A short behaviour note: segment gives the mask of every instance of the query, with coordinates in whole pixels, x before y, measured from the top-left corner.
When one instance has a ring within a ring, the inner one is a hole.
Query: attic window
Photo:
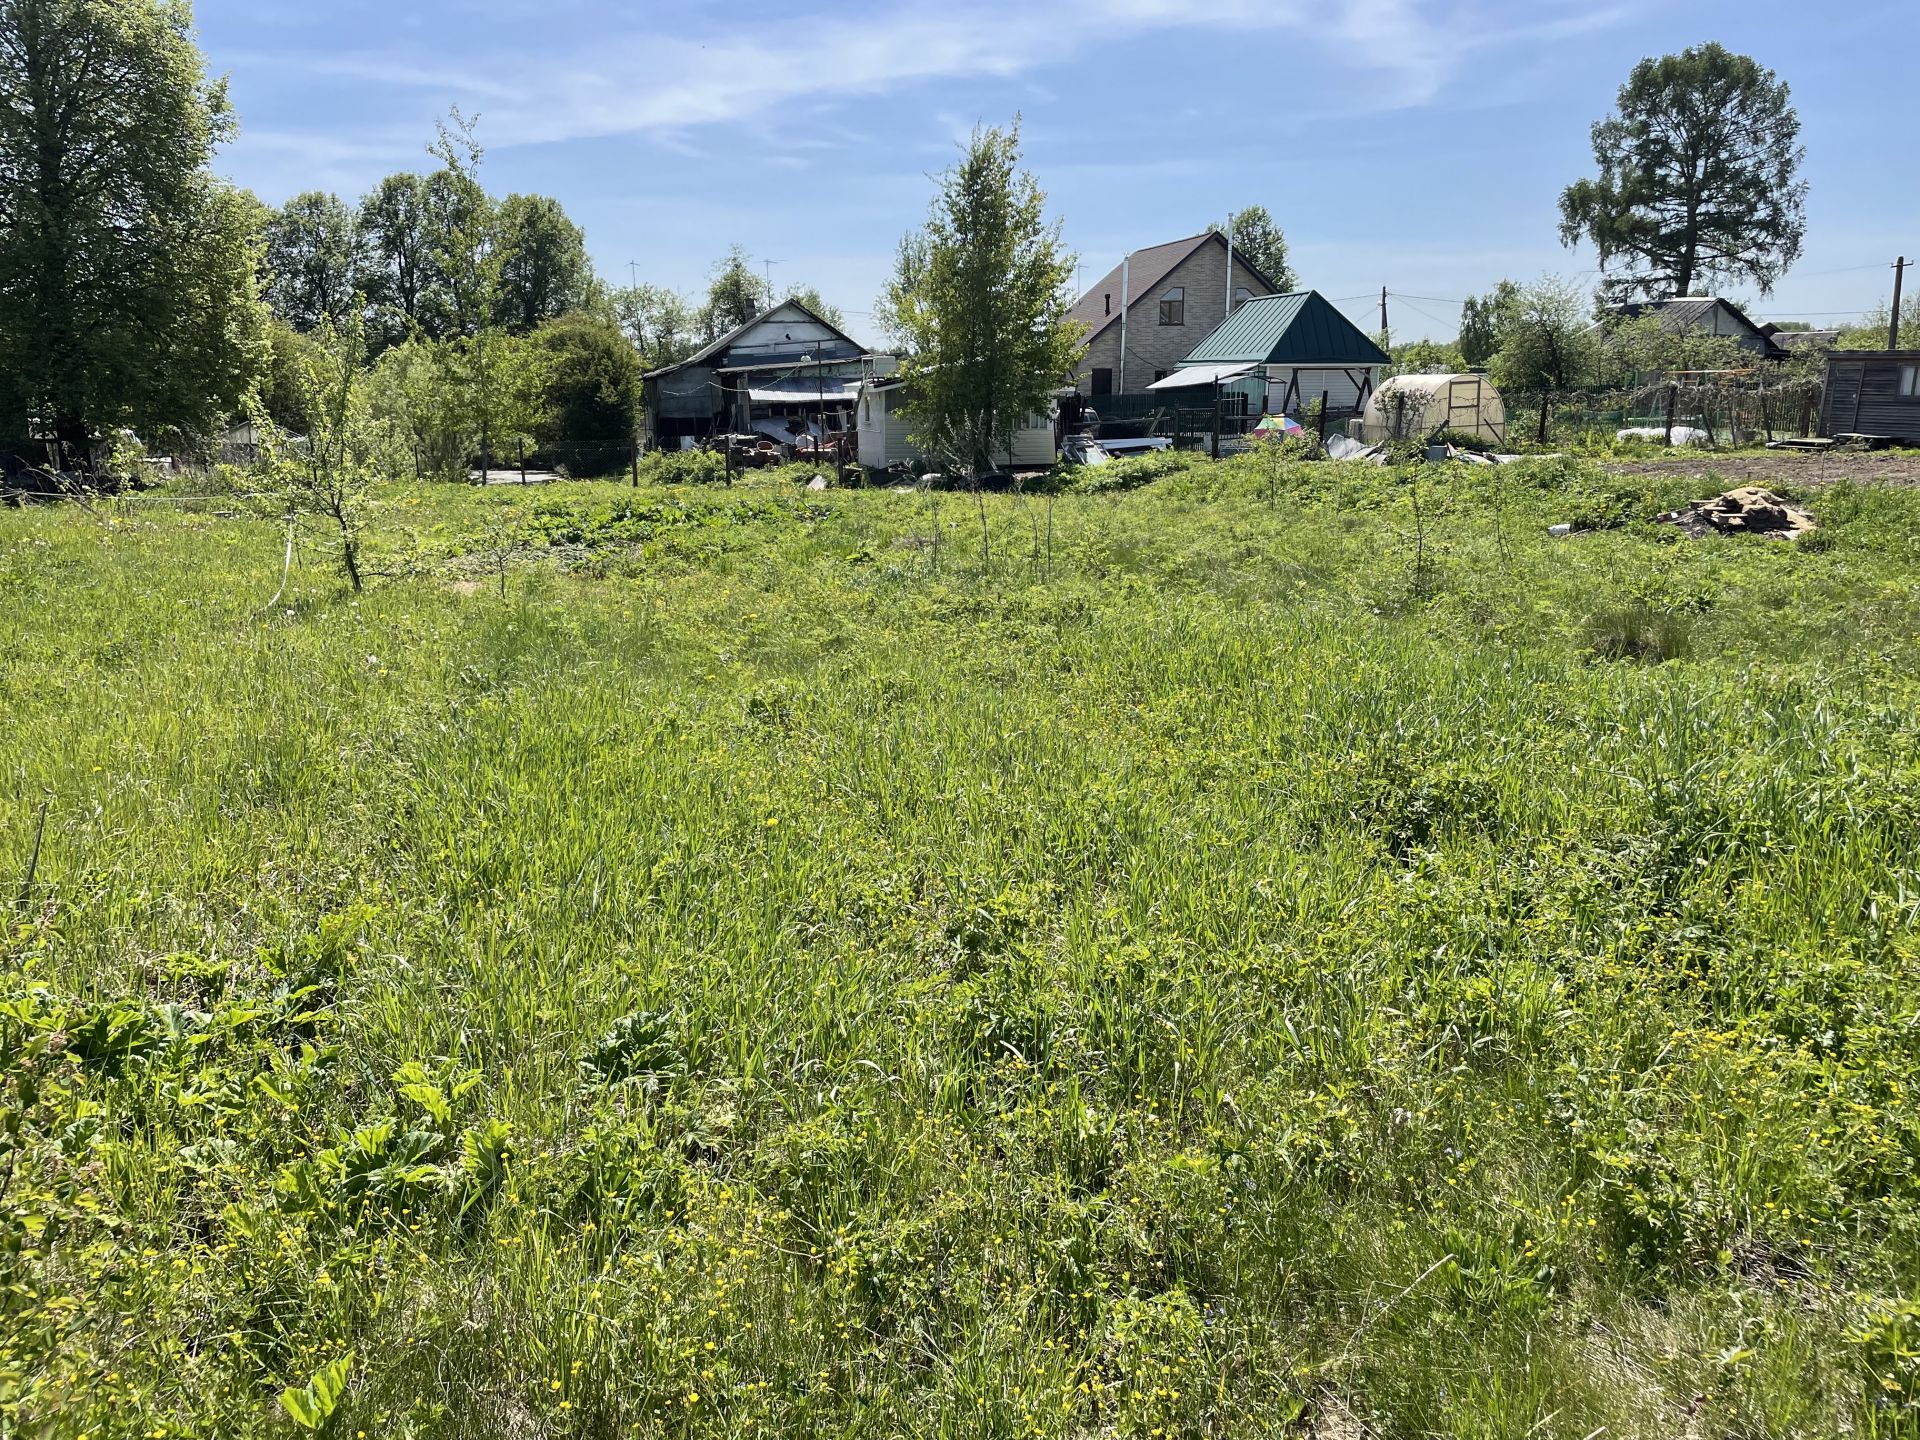
[[[1184,287],[1175,287],[1163,293],[1160,301],[1159,324],[1163,326],[1184,326]]]

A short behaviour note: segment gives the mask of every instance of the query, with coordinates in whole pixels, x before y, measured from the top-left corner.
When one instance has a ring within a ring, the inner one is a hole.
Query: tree
[[[1657,312],[1607,324],[1597,356],[1607,382],[1636,387],[1652,377],[1663,377],[1670,372],[1715,372],[1750,368],[1755,362],[1754,354],[1729,337],[1717,336],[1690,327],[1669,325]]]
[[[1603,296],[1608,299],[1685,297],[1707,282],[1730,280],[1750,281],[1763,296],[1800,255],[1807,183],[1796,177],[1805,154],[1787,85],[1751,59],[1709,42],[1674,55],[1641,61],[1618,94],[1616,113],[1592,127],[1592,146],[1599,175],[1570,185],[1561,195],[1561,239],[1569,246],[1590,239],[1600,256]]]
[[[377,349],[400,343],[421,320],[424,299],[437,274],[431,247],[427,182],[425,176],[410,173],[387,176],[360,204],[358,227],[366,253],[363,287],[374,315]]]
[[[307,382],[317,343],[311,332],[297,331],[276,316],[268,325],[268,359],[257,381],[256,398],[268,418],[282,429],[296,435],[305,435],[312,425]]]
[[[678,363],[698,350],[701,319],[695,306],[681,294],[665,287],[643,284],[616,290],[612,296],[612,308],[624,332],[639,353],[644,368],[651,370]]]
[[[542,449],[556,449],[572,473],[578,475],[604,474],[619,468],[627,460],[633,440],[636,400],[639,392],[640,366],[636,353],[617,326],[577,312],[552,322],[535,333],[532,344],[541,352],[539,410],[535,430]]]
[[[510,195],[500,206],[495,217],[495,241],[502,255],[497,306],[498,323],[524,334],[587,303],[596,284],[581,229],[571,221],[558,201],[546,196]]]
[[[369,398],[374,414],[391,426],[411,456],[415,478],[451,479],[464,478],[473,443],[445,343],[415,336],[385,351],[374,366]]]
[[[925,226],[901,242],[895,275],[879,304],[884,322],[908,348],[901,370],[917,443],[975,476],[991,468],[995,454],[1007,452],[1023,415],[1046,408],[1052,391],[1069,377],[1078,354],[1079,330],[1068,318],[1074,257],[1061,246],[1059,222],[1046,221],[1044,193],[1020,165],[1018,120],[1008,129],[975,129],[963,158],[942,176]]]
[[[1885,349],[1889,335],[1891,315],[1891,304],[1883,304],[1865,316],[1858,325],[1844,330],[1838,339],[1837,349]],[[1920,294],[1910,294],[1903,300],[1898,338],[1900,349],[1920,349]]]
[[[1464,361],[1457,345],[1423,339],[1393,346],[1390,353],[1393,374],[1454,373],[1464,368]]]
[[[395,435],[370,402],[363,323],[358,315],[350,315],[338,325],[324,320],[298,359],[298,383],[311,425],[305,438],[291,438],[258,407],[253,420],[262,438],[262,468],[269,484],[286,492],[290,511],[320,515],[334,524],[342,570],[356,593],[364,588],[361,552],[369,492],[376,480],[396,478],[401,462]]]
[[[836,306],[824,300],[817,287],[796,285],[788,289],[784,298],[802,304],[818,318],[837,329],[844,329],[845,323],[843,312]]]
[[[314,190],[294,197],[269,217],[265,230],[266,299],[276,315],[297,330],[312,331],[324,319],[341,319],[353,304],[362,279],[359,232],[354,213],[335,195]]]
[[[1502,279],[1487,296],[1468,296],[1462,307],[1458,346],[1465,364],[1471,368],[1481,368],[1489,364],[1501,346],[1508,317],[1519,295],[1519,287],[1509,280]]]
[[[1215,223],[1208,226],[1210,233],[1230,233],[1236,255],[1262,273],[1283,293],[1292,292],[1298,286],[1298,280],[1288,261],[1288,248],[1283,234],[1265,207],[1255,204],[1234,214],[1227,228]]]
[[[1552,395],[1588,381],[1594,373],[1597,356],[1595,332],[1580,293],[1569,283],[1555,276],[1546,276],[1518,290],[1512,304],[1501,349],[1494,358],[1493,375],[1501,389],[1541,391],[1538,440],[1545,444]]]
[[[185,6],[156,0],[0,0],[0,373],[11,373],[28,409],[46,423],[72,460],[86,466],[94,438],[122,425],[148,432],[208,433],[241,402],[265,357],[264,314],[257,293],[259,204],[214,178],[209,162],[232,128],[224,85],[207,81]]]
[[[733,246],[725,258],[716,264],[710,281],[706,303],[701,313],[703,327],[709,340],[728,333],[758,316],[770,303],[770,295],[762,279],[753,273],[748,257],[741,247]]]

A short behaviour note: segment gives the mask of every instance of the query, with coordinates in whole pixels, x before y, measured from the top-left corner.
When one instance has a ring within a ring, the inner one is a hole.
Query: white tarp
[[[750,382],[748,389],[749,401],[756,403],[779,404],[833,402],[852,402],[861,384],[857,378],[824,377],[818,380],[807,378],[772,379]]]
[[[1214,385],[1243,377],[1259,367],[1250,361],[1233,363],[1189,366],[1176,370],[1146,387],[1150,391],[1182,389]],[[1097,399],[1092,402],[1097,407]]]

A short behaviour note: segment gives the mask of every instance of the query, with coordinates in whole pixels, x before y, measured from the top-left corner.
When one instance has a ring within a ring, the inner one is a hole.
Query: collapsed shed
[[[1506,415],[1504,403],[1496,388],[1483,375],[1468,373],[1398,375],[1383,382],[1368,401],[1364,416],[1364,438],[1369,445],[1391,440],[1424,440],[1444,430],[1473,436],[1497,445],[1506,444]]]

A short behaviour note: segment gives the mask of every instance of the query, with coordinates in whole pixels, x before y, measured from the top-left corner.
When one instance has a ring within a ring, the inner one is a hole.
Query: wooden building
[[[1822,436],[1863,435],[1883,437],[1907,444],[1920,445],[1920,349],[1878,351],[1833,351],[1828,356],[1820,426]]]
[[[864,347],[797,301],[788,299],[720,337],[681,363],[649,372],[643,378],[646,421],[651,442],[656,448],[680,448],[716,434],[758,432],[789,440],[808,432],[834,434],[848,429],[855,398],[875,362],[892,360],[868,354]]]

